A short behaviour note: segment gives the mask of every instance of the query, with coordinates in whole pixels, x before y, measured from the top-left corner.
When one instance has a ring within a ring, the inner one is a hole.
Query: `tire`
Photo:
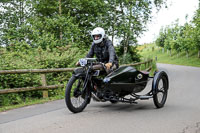
[[[167,99],[168,91],[168,78],[166,74],[167,73],[162,72],[164,73],[161,72],[158,76],[156,80],[155,86],[155,90],[156,92],[153,96],[154,105],[158,108],[162,108],[164,106]]]
[[[88,92],[83,92],[83,84],[84,80],[82,78],[78,78],[74,76],[72,76],[69,81],[66,88],[65,95],[65,99],[66,105],[71,112],[76,113],[82,112],[85,108],[89,102],[90,99],[89,94]],[[75,105],[76,104],[78,105]]]
[[[119,103],[117,102],[119,101],[110,100],[110,103],[115,104]]]

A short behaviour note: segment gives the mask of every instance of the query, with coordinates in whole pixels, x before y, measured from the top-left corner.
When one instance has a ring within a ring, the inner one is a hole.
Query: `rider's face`
[[[94,39],[97,40],[101,39],[100,38],[100,35],[94,35]]]

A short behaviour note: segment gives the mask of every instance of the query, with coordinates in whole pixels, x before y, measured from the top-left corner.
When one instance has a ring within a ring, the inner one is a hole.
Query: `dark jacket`
[[[91,49],[90,50],[86,57],[88,58],[92,58],[95,54],[98,62],[106,63],[110,62],[108,63],[116,64],[118,67],[118,57],[117,57],[115,52],[114,47],[112,44],[111,40],[107,39],[104,39],[102,43],[100,44],[98,44],[92,43]]]

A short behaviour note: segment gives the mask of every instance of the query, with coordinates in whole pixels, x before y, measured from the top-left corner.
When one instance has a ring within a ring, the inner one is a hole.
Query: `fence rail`
[[[0,94],[4,94],[13,93],[29,91],[38,90],[44,90],[43,92],[43,96],[44,98],[48,97],[48,89],[56,89],[62,87],[64,87],[64,84],[56,85],[47,85],[46,78],[46,73],[63,72],[71,72],[76,68],[59,68],[55,69],[31,69],[7,70],[0,70],[0,74],[17,74],[34,73],[40,73],[41,75],[41,80],[42,86],[36,87],[26,87],[20,88],[4,89],[0,90]],[[150,70],[152,66],[151,66],[153,59],[142,62],[131,64],[125,64],[120,66],[139,66],[140,71],[141,69],[141,65],[144,64],[146,69],[147,65],[149,67],[145,70],[148,71]]]
[[[76,68],[59,68],[55,69],[26,69],[12,70],[0,70],[0,74],[18,74],[33,73],[46,73],[61,72],[69,72],[74,70]]]

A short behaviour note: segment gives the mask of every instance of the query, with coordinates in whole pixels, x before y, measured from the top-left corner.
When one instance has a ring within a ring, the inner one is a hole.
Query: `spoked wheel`
[[[65,101],[68,108],[71,112],[76,113],[83,111],[83,110],[87,105],[90,99],[88,92],[84,91],[83,92],[83,88],[84,80],[81,78],[77,78],[74,76],[72,76],[67,85],[65,95]]]
[[[168,80],[167,76],[165,72],[159,74],[157,79],[156,82],[155,88],[156,94],[154,94],[153,98],[155,106],[158,108],[162,108],[164,105],[166,101],[168,92]]]

